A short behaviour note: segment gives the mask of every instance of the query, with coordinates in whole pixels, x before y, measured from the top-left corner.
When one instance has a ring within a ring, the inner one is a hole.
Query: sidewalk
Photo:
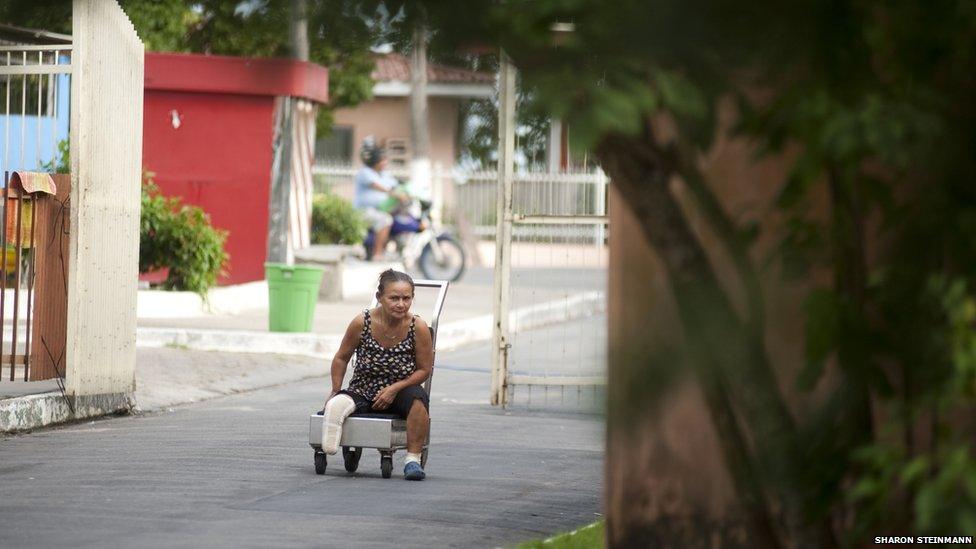
[[[231,298],[217,295],[216,313],[200,313],[199,307],[186,306],[185,296],[174,296],[171,306],[161,298],[171,297],[162,292],[140,292],[140,307],[147,296],[154,300],[153,310],[140,310],[136,343],[141,348],[162,347],[225,352],[286,354],[322,358],[333,355],[350,321],[371,303],[372,296],[365,295],[336,302],[319,301],[316,306],[312,329],[310,333],[274,333],[268,331],[267,287],[262,283],[253,283],[222,291],[234,292]],[[462,282],[449,285],[438,327],[437,347],[440,351],[491,338],[494,298],[490,269],[474,269]],[[511,323],[514,330],[531,328],[591,314],[603,308],[603,292],[581,287],[570,289],[547,283],[545,279],[534,284],[515,287],[512,293],[511,304],[512,310]],[[436,290],[418,288],[412,311],[427,320],[431,320]],[[187,312],[183,317],[178,314],[181,308]]]
[[[254,308],[234,314],[215,314],[176,318],[139,318],[135,404],[138,410],[150,410],[324,375],[348,324],[370,302],[368,297],[317,303],[312,333],[273,333],[267,331],[267,308]],[[472,283],[453,284],[449,287],[438,330],[437,351],[442,353],[491,338],[493,293],[488,279],[475,273]],[[511,322],[513,329],[525,330],[592,315],[604,310],[604,298],[601,292],[557,290],[544,285],[517,289],[514,294]],[[418,289],[413,311],[429,321],[436,294],[434,290]]]

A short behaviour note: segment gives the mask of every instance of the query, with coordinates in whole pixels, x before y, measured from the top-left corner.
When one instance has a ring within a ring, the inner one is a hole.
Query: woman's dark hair
[[[380,297],[383,293],[386,286],[393,283],[400,282],[405,282],[410,285],[412,293],[416,289],[412,278],[408,274],[391,269],[388,269],[382,272],[379,277],[377,297]]]

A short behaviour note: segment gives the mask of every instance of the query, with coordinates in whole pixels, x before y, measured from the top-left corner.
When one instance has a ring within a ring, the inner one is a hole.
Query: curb
[[[216,287],[207,292],[206,300],[197,293],[188,291],[138,290],[137,295],[137,317],[147,319],[161,319],[205,317],[217,314],[238,314],[246,310],[256,308],[267,308],[269,304],[269,288],[266,280],[228,286]],[[404,264],[396,262],[377,263],[354,260],[342,262],[342,273],[339,292],[343,298],[360,296],[369,297],[375,290],[375,281],[382,271],[390,267],[405,272]],[[319,266],[313,262],[301,264]],[[27,313],[22,312],[21,319]]]
[[[342,335],[298,333],[279,333],[251,331],[187,329],[177,328],[137,328],[137,346],[148,348],[172,347],[196,350],[241,353],[266,353],[328,358],[335,354],[341,341]],[[510,311],[509,323],[513,332],[517,332],[593,315],[605,310],[605,296],[603,292],[594,291],[570,295],[565,298]],[[454,349],[471,343],[491,339],[493,324],[493,315],[483,315],[442,325],[438,329],[437,349],[441,351]]]
[[[49,392],[8,399],[0,401],[0,432],[5,434],[31,430],[51,425],[129,411],[132,405],[131,395],[122,393],[73,397],[74,411],[59,391]]]
[[[214,330],[167,328],[137,328],[137,347],[151,348],[170,347],[193,350],[244,353],[262,353],[306,356],[318,358],[332,357],[341,343],[342,335],[323,335],[304,333],[278,333],[238,330]]]

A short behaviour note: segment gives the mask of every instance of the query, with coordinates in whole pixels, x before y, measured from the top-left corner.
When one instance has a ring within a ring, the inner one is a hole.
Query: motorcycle
[[[391,212],[393,219],[389,241],[395,243],[398,254],[402,257],[405,265],[408,269],[418,267],[426,279],[456,281],[460,279],[466,268],[466,255],[460,242],[448,232],[435,227],[430,214],[432,205],[430,201],[417,198],[410,193],[407,185],[401,182],[397,186],[397,194],[406,198],[402,200],[394,198],[390,200],[400,203],[392,207]],[[365,247],[367,260],[372,260],[376,233],[370,228],[363,243]]]

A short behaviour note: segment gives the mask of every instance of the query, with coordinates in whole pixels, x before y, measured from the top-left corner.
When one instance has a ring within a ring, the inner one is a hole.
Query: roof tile
[[[493,83],[496,76],[492,73],[482,72],[432,63],[428,63],[427,69],[428,77],[428,82],[441,84],[450,83]],[[393,81],[410,82],[410,63],[406,56],[396,53],[378,54],[375,59],[376,67],[371,75],[373,79],[379,82],[388,82]]]

